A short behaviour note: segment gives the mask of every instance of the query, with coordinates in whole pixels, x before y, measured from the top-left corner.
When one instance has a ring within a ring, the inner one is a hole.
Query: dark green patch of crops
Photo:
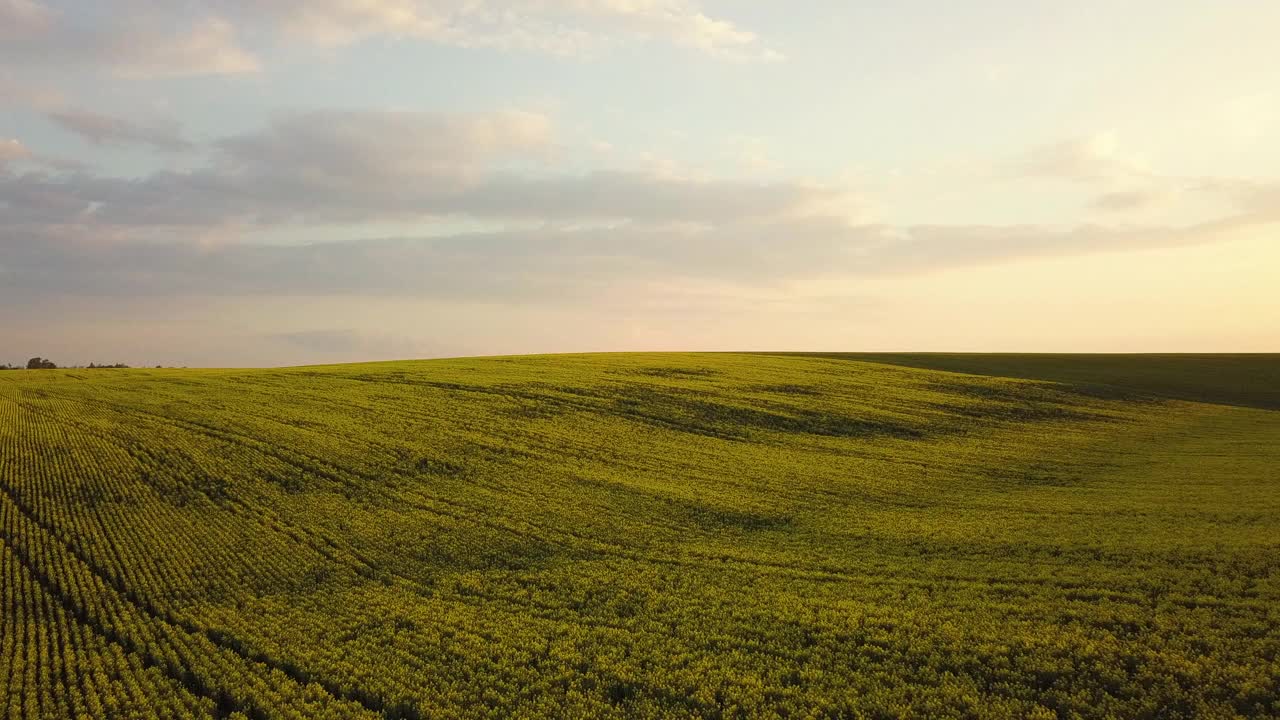
[[[1280,355],[1272,354],[1047,354],[911,353],[780,353],[784,355],[850,360],[996,377],[1044,380],[1065,385],[1073,392],[1102,399],[1141,400],[1145,395],[1201,402],[1280,410]]]

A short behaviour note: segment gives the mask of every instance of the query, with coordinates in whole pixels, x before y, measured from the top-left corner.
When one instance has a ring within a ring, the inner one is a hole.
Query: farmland
[[[1280,443],[1276,356],[1104,358],[797,356],[730,354],[605,354],[442,360],[261,370],[61,370],[0,372],[0,718],[433,718],[1280,717]]]

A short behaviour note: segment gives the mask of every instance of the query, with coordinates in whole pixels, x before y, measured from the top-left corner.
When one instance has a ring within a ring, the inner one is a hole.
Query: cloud
[[[15,139],[0,139],[0,170],[3,170],[8,163],[18,161],[30,159],[33,154],[22,143]]]
[[[81,163],[52,156],[38,154],[34,152],[20,141],[12,138],[0,138],[0,185],[3,185],[8,163],[22,163],[27,165],[62,171],[77,170],[82,168]],[[6,201],[0,196],[0,210]],[[0,216],[0,230],[3,230],[3,216]]]
[[[1063,257],[1137,249],[1177,247],[1221,242],[1280,221],[1274,216],[1240,216],[1194,226],[1133,228],[1091,226],[1063,229],[1028,226],[910,226],[851,225],[837,218],[791,218],[700,228],[617,227],[572,230],[548,228],[426,238],[377,239],[300,245],[105,242],[94,233],[61,228],[57,237],[12,234],[0,248],[0,262],[12,271],[5,290],[17,297],[56,288],[60,293],[106,296],[383,296],[512,303],[539,301],[589,302],[673,284],[766,292],[821,278],[859,279],[924,273],[1032,258]]]
[[[558,149],[554,124],[546,116],[516,111],[475,114],[325,111],[284,116],[261,129],[215,140],[204,165],[192,170],[157,172],[137,178],[102,177],[87,172],[0,171],[0,264],[7,268],[6,287],[16,293],[54,287],[77,293],[123,296],[378,295],[506,300],[597,297],[648,284],[680,282],[728,287],[769,288],[826,276],[857,278],[926,272],[1013,260],[1218,242],[1238,232],[1278,221],[1280,191],[1264,183],[1220,181],[1213,190],[1235,199],[1237,214],[1214,223],[1180,226],[1121,226],[874,225],[831,210],[851,203],[847,190],[793,181],[766,183],[639,171],[556,172],[543,162]],[[362,227],[373,223],[418,222],[440,217],[465,218],[503,229],[482,233],[284,245],[254,241],[256,231],[285,225]],[[21,160],[23,151],[13,144],[7,154]],[[1121,207],[1143,199],[1116,198]]]
[[[1202,178],[1195,182],[1191,189],[1197,192],[1221,196],[1227,199],[1242,212],[1270,215],[1280,213],[1280,182],[1248,179]]]
[[[138,144],[169,152],[193,150],[194,145],[183,137],[177,124],[146,125],[122,118],[105,115],[85,110],[68,108],[49,111],[46,116],[56,124],[98,145],[121,144]]]
[[[17,80],[13,77],[12,72],[0,71],[0,108],[39,109],[60,106],[64,101],[61,93],[49,87],[33,86]]]
[[[64,66],[103,68],[117,75],[145,77],[240,73],[256,71],[260,65],[254,55],[240,45],[235,28],[226,20],[210,14],[194,17],[188,12],[175,12],[163,5],[137,0],[125,0],[114,4],[104,13],[61,10],[30,0],[0,0],[0,62],[15,67],[35,67],[44,68]]]
[[[52,23],[55,15],[49,9],[32,0],[0,0],[0,38],[16,38],[28,33],[45,31]]]
[[[191,3],[160,3],[153,0],[118,0],[100,12],[38,0],[0,0],[0,65],[22,68],[101,68],[120,77],[156,77],[248,73],[260,70],[259,56],[241,41],[252,37],[262,46],[299,44],[339,47],[373,37],[401,38],[459,47],[480,47],[574,55],[591,54],[611,45],[650,41],[663,42],[733,60],[775,60],[781,55],[765,46],[755,34],[724,19],[709,16],[692,0],[301,0],[197,0]]]
[[[169,152],[194,150],[195,145],[183,137],[178,123],[173,121],[147,123],[127,118],[104,114],[76,106],[63,94],[50,88],[19,82],[7,74],[0,74],[0,108],[9,108],[42,114],[47,120],[97,145],[128,144],[142,145]]]
[[[834,201],[843,194],[839,191],[821,186],[789,182],[763,183],[748,181],[673,177],[644,172],[600,171],[583,175],[543,177],[497,177],[455,196],[457,208],[473,216],[510,219],[585,220],[629,220],[647,223],[723,223],[804,213],[808,207]]]
[[[1166,194],[1158,191],[1150,190],[1122,190],[1103,193],[1093,199],[1093,208],[1108,212],[1127,212],[1143,210],[1155,206],[1166,198]]]
[[[1132,153],[1125,151],[1116,133],[1107,131],[1035,147],[1003,166],[1004,178],[1020,181],[1034,179],[1066,182],[1092,194],[1088,207],[1107,215],[1137,214],[1180,209],[1222,207],[1222,201],[1238,207],[1252,190],[1250,182],[1201,177],[1183,177],[1158,173]]]
[[[1074,256],[1149,248],[1164,248],[1213,243],[1232,238],[1235,232],[1268,223],[1265,219],[1246,216],[1233,217],[1187,226],[1155,226],[1145,227],[1111,226],[1089,224],[1068,228],[1060,228],[1031,225],[1009,226],[922,225],[902,229],[882,228],[882,241],[871,246],[863,257],[862,271],[877,274],[916,273],[1034,258]]]
[[[214,155],[205,166],[183,172],[163,171],[137,178],[102,177],[84,173],[0,175],[0,202],[9,205],[2,222],[33,224],[91,223],[118,226],[211,226],[229,223],[276,224],[287,222],[353,222],[427,216],[452,210],[450,198],[497,161],[547,147],[550,122],[540,116],[515,112],[480,115],[445,115],[367,112],[323,112],[287,117],[260,131],[223,138],[214,144]]]
[[[118,226],[185,226],[313,224],[346,224],[413,220],[447,216],[499,221],[690,223],[711,224],[815,212],[815,208],[839,205],[844,193],[833,188],[789,182],[762,183],[683,177],[652,172],[602,171],[573,175],[546,171],[543,160],[555,150],[553,125],[546,116],[513,111],[484,114],[451,114],[329,111],[286,116],[264,129],[217,140],[209,164],[186,172],[162,171],[138,178],[101,177],[84,173],[64,174],[30,173],[0,177],[0,202],[7,202],[9,223],[41,224],[91,223]]]
[[[320,111],[294,115],[275,121],[266,130],[225,138],[217,144],[237,167],[252,174],[286,174],[303,177],[352,176],[359,182],[390,180],[442,180],[462,183],[478,169],[501,157],[549,149],[552,139],[552,123],[548,117],[534,113],[511,111],[482,114],[453,114],[364,111]]]
[[[708,225],[744,220],[803,215],[809,206],[821,205],[841,196],[838,190],[793,183],[759,184],[741,181],[680,179],[635,172],[600,172],[572,176],[468,175],[466,166],[425,167],[410,174],[393,174],[381,168],[367,174],[336,175],[299,168],[284,173],[255,164],[245,167],[207,168],[191,172],[162,171],[139,179],[106,178],[83,173],[57,174],[34,172],[0,177],[0,206],[8,205],[0,223],[56,225],[74,223],[174,230],[178,227],[240,225],[252,226],[349,224],[451,217],[498,221],[685,223]]]
[[[256,57],[238,43],[236,30],[230,23],[220,18],[208,17],[198,21],[172,35],[165,27],[139,26],[102,38],[100,51],[119,74],[130,76],[151,77],[195,75],[238,74],[258,71],[260,66]]]
[[[1032,149],[1007,164],[1005,170],[1011,177],[1052,179],[1085,182],[1109,181],[1134,176],[1142,177],[1150,174],[1143,164],[1121,153],[1117,134],[1113,131],[1103,131],[1091,135],[1043,145]]]
[[[631,41],[657,40],[732,59],[778,59],[779,54],[763,46],[756,35],[726,20],[710,17],[690,0],[473,0],[464,3],[450,0],[283,0],[266,4],[244,0],[215,0],[209,4],[245,25],[269,24],[286,38],[321,45],[344,45],[374,36],[412,38],[461,47],[487,47],[575,55],[590,52],[605,45]]]
[[[432,3],[422,3],[409,0],[283,0],[263,4],[252,0],[220,0],[211,3],[245,25],[269,24],[290,38],[320,45],[339,45],[351,43],[373,35],[388,35],[406,37],[428,37],[446,32],[449,11]],[[454,12],[466,12],[471,3],[456,3],[460,8]]]
[[[709,17],[696,5],[685,0],[577,0],[565,4],[577,9],[587,15],[614,21],[638,36],[666,38],[677,44],[729,58],[771,60],[781,59],[781,54],[761,46],[758,36],[725,20]]]

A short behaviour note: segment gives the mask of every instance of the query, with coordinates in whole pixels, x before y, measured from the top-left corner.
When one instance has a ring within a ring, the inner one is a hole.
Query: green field
[[[783,356],[735,354],[618,354],[466,359],[260,370],[61,370],[0,372],[0,718],[431,718],[1280,717],[1280,358],[1273,356]]]

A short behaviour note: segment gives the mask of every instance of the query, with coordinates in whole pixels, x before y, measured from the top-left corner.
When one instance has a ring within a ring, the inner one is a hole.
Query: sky
[[[1280,4],[1272,0],[922,1],[800,0],[0,0],[0,364],[39,355],[63,364],[267,366],[464,355],[637,350],[1280,352]]]

